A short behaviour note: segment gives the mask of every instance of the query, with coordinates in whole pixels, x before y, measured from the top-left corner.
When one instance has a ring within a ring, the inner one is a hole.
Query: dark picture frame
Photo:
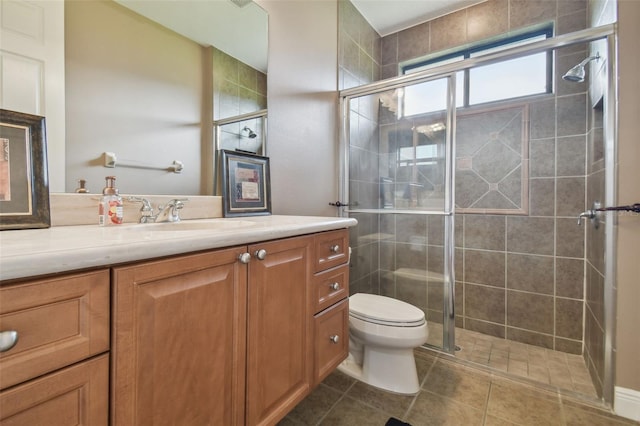
[[[50,227],[50,217],[45,118],[40,116],[0,109],[0,230],[36,228],[45,228]]]
[[[263,215],[271,215],[269,158],[241,151],[221,150],[222,191],[223,203],[223,217],[229,217]]]

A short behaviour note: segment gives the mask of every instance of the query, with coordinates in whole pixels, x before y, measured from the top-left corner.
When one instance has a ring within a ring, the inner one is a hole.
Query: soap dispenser
[[[98,224],[102,226],[120,224],[123,222],[123,201],[115,185],[115,176],[106,176],[106,186],[103,190],[103,195],[99,204],[99,219]]]

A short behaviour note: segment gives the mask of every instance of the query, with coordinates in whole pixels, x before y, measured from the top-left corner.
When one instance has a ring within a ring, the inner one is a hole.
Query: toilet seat
[[[424,312],[416,307],[412,305],[399,300],[383,296],[361,293],[353,294],[349,299],[349,315],[353,317],[369,323],[395,327],[418,327],[426,323]]]

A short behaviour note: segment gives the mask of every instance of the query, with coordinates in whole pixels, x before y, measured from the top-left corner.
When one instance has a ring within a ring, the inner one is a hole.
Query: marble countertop
[[[0,231],[0,280],[6,280],[123,263],[216,248],[227,247],[355,226],[358,221],[348,218],[273,215],[236,218],[187,220],[177,223],[131,224],[103,227],[95,225],[59,226],[43,229]]]

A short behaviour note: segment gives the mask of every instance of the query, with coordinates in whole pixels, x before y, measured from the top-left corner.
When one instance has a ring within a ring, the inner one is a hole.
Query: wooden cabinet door
[[[246,297],[247,267],[236,259],[246,248],[235,248],[150,262],[114,269],[114,300],[112,391],[112,420],[117,426],[146,425],[244,425],[246,345]]]
[[[82,362],[8,389],[0,393],[0,425],[4,426],[43,425],[108,425],[109,387],[109,361],[107,353],[83,362]]]
[[[253,257],[249,265],[248,334],[247,397],[247,425],[274,425],[310,392],[313,359],[310,350],[310,315],[307,309],[307,295],[312,264],[310,255],[313,239],[309,237],[301,237],[250,246],[249,251]],[[264,260],[257,259],[256,254],[260,250],[266,250]]]

